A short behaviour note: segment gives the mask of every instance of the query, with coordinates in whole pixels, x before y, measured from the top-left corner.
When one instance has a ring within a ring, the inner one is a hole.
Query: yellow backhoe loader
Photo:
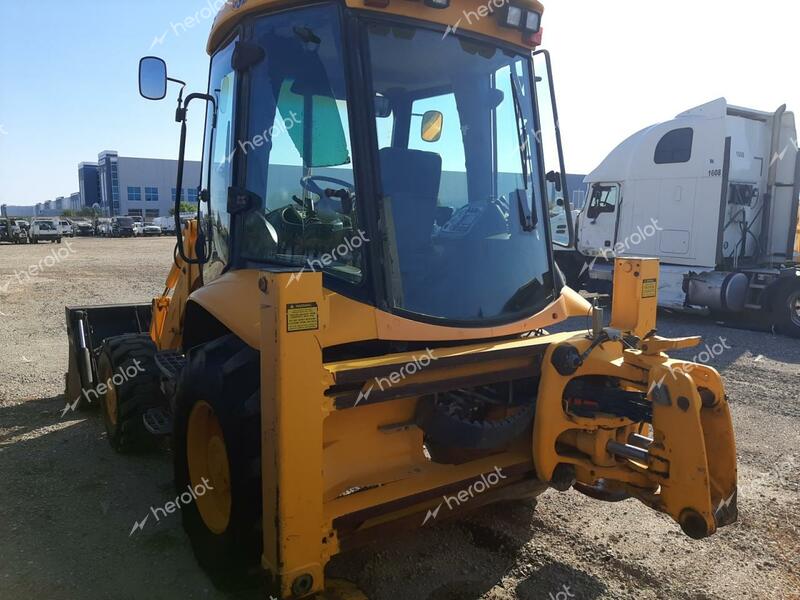
[[[610,325],[599,310],[566,286],[553,260],[552,243],[570,244],[572,229],[549,56],[541,46],[543,6],[534,0],[339,0],[237,0],[226,3],[213,25],[208,47],[211,57],[209,90],[183,96],[183,82],[169,76],[163,60],[148,56],[140,62],[140,92],[146,99],[164,99],[169,83],[181,86],[176,119],[181,125],[174,263],[163,295],[147,305],[66,308],[70,351],[66,397],[88,406],[89,390],[99,390],[109,442],[118,452],[132,452],[168,435],[173,447],[176,489],[204,491],[182,509],[183,523],[200,564],[219,582],[257,571],[266,574],[271,593],[282,599],[337,593],[337,598],[359,598],[359,591],[326,582],[325,565],[334,554],[500,501],[533,499],[547,489],[576,490],[604,502],[632,497],[669,516],[692,538],[703,539],[737,519],[737,480],[734,437],[724,385],[714,369],[669,358],[666,352],[693,347],[700,338],[666,339],[656,332],[658,262],[632,258],[617,261]],[[207,110],[197,219],[182,227],[179,216],[189,106],[196,101]],[[573,316],[577,332],[548,333]]]

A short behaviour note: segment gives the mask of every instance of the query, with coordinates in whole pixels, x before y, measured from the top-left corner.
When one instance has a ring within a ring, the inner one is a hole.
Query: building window
[[[128,212],[128,216],[134,216],[141,217],[142,215],[142,210],[140,209],[129,209]]]
[[[195,188],[190,188],[186,190],[186,199],[191,203],[196,203],[198,200],[198,190]]]
[[[159,199],[158,188],[154,187],[145,187],[145,201],[150,202],[158,202]]]
[[[693,128],[681,128],[669,132],[660,140],[656,148],[654,160],[656,164],[671,164],[686,163],[690,161],[692,153],[693,139]]]
[[[147,209],[143,212],[145,212],[144,216],[146,221],[150,222],[151,220],[159,217],[160,213],[159,209]]]
[[[129,202],[139,202],[142,200],[141,187],[130,187],[130,185],[127,189],[128,199]]]

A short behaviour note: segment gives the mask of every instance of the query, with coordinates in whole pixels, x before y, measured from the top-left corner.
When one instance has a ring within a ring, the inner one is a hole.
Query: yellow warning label
[[[642,296],[643,300],[644,299],[657,297],[658,287],[658,279],[647,279],[643,281]]]
[[[287,305],[287,332],[293,332],[315,330],[319,329],[319,322],[318,307],[316,303],[305,303],[301,304],[291,304]]]

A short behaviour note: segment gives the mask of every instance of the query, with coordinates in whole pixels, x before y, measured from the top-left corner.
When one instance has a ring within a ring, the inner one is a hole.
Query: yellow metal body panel
[[[315,593],[325,589],[324,568],[330,557],[343,550],[350,539],[398,522],[412,528],[423,523],[419,516],[440,504],[443,493],[492,472],[509,473],[507,486],[527,480],[551,482],[558,465],[572,465],[577,482],[591,486],[603,482],[684,523],[687,515],[699,515],[703,532],[713,534],[728,507],[735,503],[736,481],[735,447],[729,411],[720,376],[712,369],[669,359],[663,350],[693,346],[699,339],[666,340],[651,335],[638,351],[625,347],[621,341],[607,341],[594,348],[574,375],[560,375],[551,363],[555,349],[568,343],[584,353],[593,343],[586,334],[564,333],[467,344],[431,350],[436,365],[398,381],[394,399],[341,407],[333,390],[416,359],[420,351],[324,363],[323,349],[353,337],[341,330],[352,325],[362,341],[378,334],[374,308],[360,306],[323,289],[320,273],[307,274],[290,284],[291,274],[242,272],[219,286],[215,295],[239,290],[238,306],[257,305],[259,314],[239,319],[245,330],[258,318],[262,361],[262,443],[264,507],[264,567],[277,578],[283,597],[290,597],[297,578],[310,577]],[[462,382],[472,377],[529,372],[533,374],[541,369],[536,415],[531,441],[522,440],[495,454],[452,465],[433,462],[424,452],[422,431],[414,423],[420,390],[431,389],[443,381]],[[609,454],[608,442],[626,443],[629,435],[642,432],[643,424],[616,416],[577,417],[564,410],[564,390],[572,379],[586,376],[604,376],[620,382],[624,390],[642,392],[653,402],[653,443],[647,465]],[[616,303],[613,321],[627,325],[626,334],[652,327],[654,316],[636,304]],[[649,261],[632,260],[617,281],[624,288],[642,292],[642,279],[657,271]],[[352,319],[370,313],[366,326]]]
[[[384,340],[428,342],[458,340],[466,341],[507,337],[553,326],[571,317],[588,317],[591,313],[591,304],[571,289],[564,288],[560,297],[540,313],[522,321],[499,327],[462,329],[425,324],[384,312],[327,290],[323,290],[323,299],[319,307],[322,324],[319,334],[320,343],[326,347],[364,340]],[[242,270],[228,273],[197,290],[191,295],[190,300],[201,306],[253,348],[260,348],[259,280],[263,274],[254,270]]]
[[[161,296],[154,299],[152,303],[152,315],[150,335],[159,350],[178,350],[182,345],[185,312],[188,298],[201,284],[201,274],[198,265],[188,264],[176,255],[171,269],[166,281],[165,290]],[[198,234],[197,221],[192,220],[187,223],[184,233],[183,242],[184,254],[190,259],[196,259],[195,248]]]
[[[794,259],[795,263],[800,263],[800,216],[798,219],[798,223],[796,231],[796,235],[794,249]]]
[[[644,341],[641,350],[632,350],[622,341],[607,341],[592,350],[575,373],[565,376],[549,367],[558,344],[551,345],[545,358],[534,426],[533,453],[539,478],[550,481],[559,465],[572,465],[578,482],[592,487],[600,482],[626,492],[683,524],[689,515],[700,515],[706,535],[715,532],[719,524],[727,524],[729,507],[735,507],[737,484],[735,444],[731,418],[720,375],[709,367],[669,359],[662,351],[668,348],[687,348],[700,342],[699,337],[673,340],[651,337]],[[604,376],[619,382],[623,389],[646,393],[653,406],[653,443],[649,450],[648,465],[614,456],[608,450],[608,441],[627,444],[631,433],[639,433],[640,424],[618,417],[581,418],[564,410],[565,389],[573,378]],[[658,275],[658,262],[654,259],[621,259],[616,262],[612,327],[621,327],[623,333],[644,336],[655,329],[654,298],[641,298],[643,288],[650,295],[643,282]],[[586,353],[593,343],[587,336],[577,336],[568,342],[580,353]]]
[[[391,0],[386,8],[368,7],[364,0],[346,0],[346,4],[349,8],[366,10],[377,13],[417,19],[439,24],[446,27],[458,27],[459,29],[485,35],[530,49],[532,45],[526,43],[520,30],[501,27],[496,17],[488,13],[500,10],[484,0],[451,0],[451,6],[445,9],[436,9],[428,7],[420,0]],[[270,12],[312,5],[308,0],[248,0],[244,2],[235,1],[227,2],[219,12],[213,24],[207,46],[207,50],[211,55],[245,16],[263,12]],[[545,12],[543,5],[536,0],[516,0],[515,5],[526,7],[541,13]]]
[[[292,585],[299,578],[311,577],[311,593],[324,591],[324,541],[331,536],[323,528],[323,413],[321,400],[332,381],[323,368],[317,328],[290,332],[290,310],[292,305],[323,304],[321,273],[309,274],[289,285],[291,274],[264,274],[268,289],[258,304],[261,308],[262,422],[263,521],[264,539],[263,566],[276,577],[282,598],[292,597]]]
[[[613,285],[612,316],[611,327],[627,332],[631,332],[641,338],[655,329],[657,314],[657,298],[659,271],[659,261],[655,259],[616,259],[615,264]]]

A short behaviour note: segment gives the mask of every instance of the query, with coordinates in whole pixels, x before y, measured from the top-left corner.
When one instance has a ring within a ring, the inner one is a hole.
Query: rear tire
[[[144,428],[143,415],[147,410],[166,404],[160,389],[160,373],[154,359],[158,349],[147,334],[130,334],[107,339],[104,344],[98,364],[98,386],[104,386],[108,389],[100,396],[109,443],[116,452],[124,453],[152,449],[155,445],[156,439]]]
[[[191,350],[178,386],[173,437],[175,483],[178,494],[200,486],[211,490],[182,509],[183,526],[190,539],[197,560],[218,586],[227,588],[240,585],[261,573],[260,562],[263,544],[262,519],[260,395],[260,355],[233,334]]]
[[[796,338],[800,338],[800,285],[787,285],[777,291],[773,308],[776,324],[780,332],[788,336]]]

